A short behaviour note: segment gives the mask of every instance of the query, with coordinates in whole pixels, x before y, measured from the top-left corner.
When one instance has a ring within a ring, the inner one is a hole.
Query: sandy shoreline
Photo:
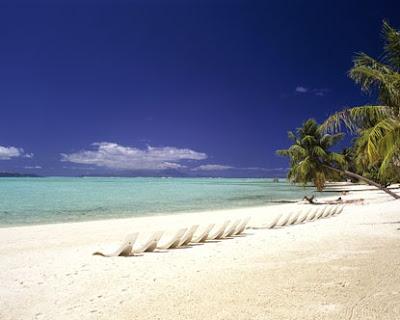
[[[91,256],[93,251],[117,244],[129,232],[140,231],[143,238],[151,231],[161,229],[171,232],[178,227],[222,221],[227,218],[252,216],[251,225],[256,226],[269,221],[275,213],[305,207],[296,204],[160,216],[10,228],[0,228],[0,319],[244,319],[400,319],[400,309],[397,303],[400,299],[400,240],[400,202],[391,200],[378,190],[352,193],[346,199],[363,197],[366,201],[366,205],[349,205],[340,216],[311,223],[274,230],[248,230],[246,236],[187,248],[146,254],[140,257],[108,258]]]

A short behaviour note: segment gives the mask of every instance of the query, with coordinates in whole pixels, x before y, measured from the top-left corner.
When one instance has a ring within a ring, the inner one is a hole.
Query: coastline
[[[55,178],[25,179],[16,178],[6,183],[0,183],[0,201],[3,205],[0,209],[0,228],[19,226],[91,221],[119,218],[156,216],[169,215],[252,207],[267,206],[285,203],[293,203],[305,194],[310,195],[315,193],[313,189],[307,189],[290,184],[286,181],[275,183],[270,179],[241,179],[233,178],[213,179],[197,178],[193,179],[181,178],[166,179],[154,178],[90,178],[86,179],[53,177]],[[331,194],[317,194],[319,198],[333,195]]]
[[[296,313],[296,319],[322,318],[327,319],[347,318],[352,314],[352,319],[363,319],[374,316],[380,319],[392,319],[400,317],[400,311],[393,302],[400,297],[399,251],[400,247],[400,203],[391,200],[380,191],[366,191],[344,196],[345,199],[364,198],[366,205],[347,205],[341,216],[275,230],[258,230],[248,229],[245,236],[182,249],[151,253],[136,257],[103,258],[90,255],[96,250],[114,247],[130,232],[139,231],[144,239],[150,231],[162,229],[170,233],[180,227],[194,224],[219,223],[225,219],[252,216],[250,227],[268,222],[276,213],[303,208],[311,205],[287,204],[160,216],[0,228],[0,279],[2,286],[0,297],[0,319],[6,319],[173,319],[242,319],[289,318]]]
[[[42,223],[24,224],[8,225],[6,224],[0,225],[0,230],[4,229],[17,228],[42,227],[49,226],[62,225],[66,226],[72,224],[89,223],[96,223],[94,222],[105,223],[107,222],[116,223],[121,220],[127,223],[140,219],[157,218],[175,217],[191,215],[200,215],[209,213],[222,214],[227,214],[234,213],[237,211],[252,211],[256,210],[256,211],[288,205],[291,206],[296,204],[296,202],[287,202],[284,201],[265,205],[260,205],[237,207],[233,208],[217,209],[209,209],[188,211],[186,210],[170,212],[166,213],[154,212],[150,212],[142,215],[127,217],[123,216],[119,217],[112,217],[108,218],[102,217],[97,219],[83,220],[64,221],[58,222],[60,221]],[[326,197],[325,199],[334,199],[331,197]]]
[[[93,223],[93,228],[97,224],[102,224],[109,223],[116,227],[127,224],[148,219],[159,218],[163,220],[169,217],[176,217],[175,221],[182,221],[183,224],[192,219],[206,215],[214,215],[222,219],[231,217],[231,214],[236,215],[240,218],[244,218],[247,211],[250,215],[259,214],[266,214],[274,212],[281,213],[287,210],[294,210],[300,206],[305,205],[299,198],[298,201],[289,202],[269,203],[265,205],[243,206],[233,208],[187,211],[180,211],[164,213],[154,212],[143,215],[128,217],[115,217],[84,220],[80,220],[63,222],[39,223],[23,225],[0,225],[0,230],[17,228],[29,228],[34,227],[40,229],[52,226],[62,228],[77,224],[86,224],[88,228]],[[377,189],[369,190],[367,185],[363,184],[352,184],[332,183],[328,188],[332,190],[336,188],[340,188],[340,190],[347,190],[358,191],[345,196],[344,199],[350,200],[362,198],[370,202],[381,201],[374,196],[384,194]],[[317,203],[336,200],[340,195],[340,191],[330,191],[321,197],[322,192],[317,199]],[[336,195],[329,194],[332,192],[336,192]],[[400,184],[395,186],[400,188]],[[252,222],[255,221],[253,216]]]

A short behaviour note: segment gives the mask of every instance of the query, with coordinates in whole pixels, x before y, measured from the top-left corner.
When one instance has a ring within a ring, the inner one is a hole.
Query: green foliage
[[[322,125],[322,131],[327,132],[340,132],[342,123],[351,133],[356,135],[353,145],[353,165],[357,173],[369,176],[372,180],[384,182],[400,180],[400,72],[400,32],[384,21],[382,33],[384,38],[384,52],[381,59],[377,60],[364,53],[357,54],[353,61],[354,65],[349,72],[349,77],[359,84],[362,90],[367,93],[376,95],[378,104],[347,108],[330,116]]]
[[[343,138],[343,133],[329,134],[323,132],[317,122],[311,118],[303,123],[303,127],[297,128],[296,132],[289,132],[288,137],[293,143],[288,149],[282,150],[278,150],[277,154],[283,156],[288,157],[290,162],[290,169],[288,173],[288,178],[291,182],[305,184],[312,182],[320,192],[323,189],[327,180],[336,180],[340,178],[339,174],[328,167],[344,168],[346,165],[345,157],[341,154],[329,151],[329,150]]]

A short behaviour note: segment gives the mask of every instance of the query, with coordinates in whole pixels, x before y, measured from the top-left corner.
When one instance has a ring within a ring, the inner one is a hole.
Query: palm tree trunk
[[[325,167],[330,169],[348,176],[365,182],[370,185],[374,186],[383,191],[391,196],[395,199],[400,199],[400,196],[395,193],[391,191],[387,188],[369,179],[357,174],[346,170],[342,170],[326,165],[324,165]]]

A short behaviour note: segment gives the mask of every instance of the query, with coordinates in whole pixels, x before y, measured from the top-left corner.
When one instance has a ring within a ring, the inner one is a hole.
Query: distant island
[[[4,172],[0,172],[0,178],[5,177],[40,177],[39,175],[33,174],[17,173]]]

